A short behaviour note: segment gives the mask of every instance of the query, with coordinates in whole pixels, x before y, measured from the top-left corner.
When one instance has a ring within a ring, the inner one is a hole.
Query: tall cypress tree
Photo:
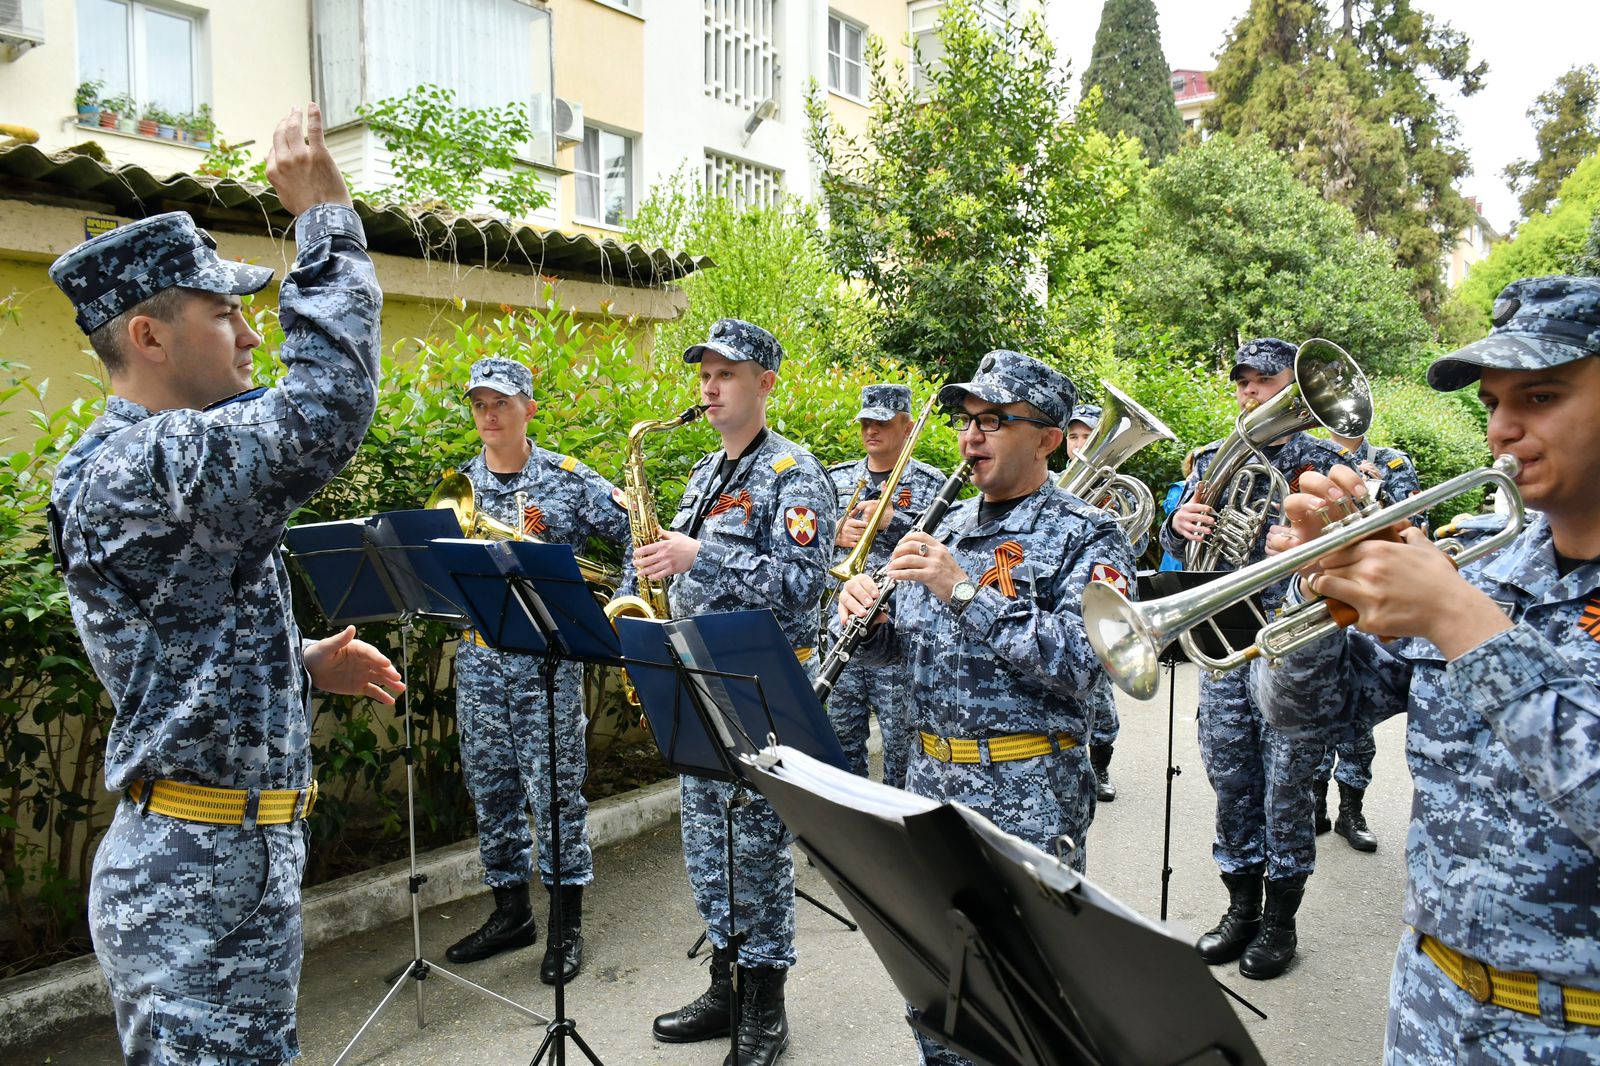
[[[1096,85],[1101,87],[1102,99],[1097,125],[1110,136],[1122,132],[1142,142],[1153,164],[1175,151],[1184,128],[1173,98],[1170,69],[1161,46],[1154,0],[1105,0],[1092,54],[1083,79],[1084,92]]]

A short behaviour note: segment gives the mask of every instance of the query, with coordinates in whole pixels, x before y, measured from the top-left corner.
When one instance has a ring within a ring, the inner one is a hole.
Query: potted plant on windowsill
[[[114,130],[119,128],[120,110],[125,106],[131,104],[131,100],[125,94],[108,97],[101,100],[100,124],[101,128]]]
[[[139,134],[149,137],[154,137],[158,135],[159,122],[156,115],[158,109],[153,105],[147,105],[143,110],[138,122],[137,130]]]
[[[162,139],[177,140],[177,119],[175,115],[158,106],[152,105],[146,112],[146,118],[153,120],[156,124],[156,133]]]
[[[124,93],[106,100],[103,106],[111,111],[114,116],[112,127],[122,132],[135,133],[138,127],[138,104],[131,95]],[[102,118],[102,126],[106,125]]]
[[[101,109],[98,95],[104,86],[103,80],[95,79],[82,82],[77,88],[75,100],[79,125],[99,126]]]
[[[186,125],[190,141],[198,147],[209,149],[215,136],[215,124],[209,104],[202,103],[187,119]]]

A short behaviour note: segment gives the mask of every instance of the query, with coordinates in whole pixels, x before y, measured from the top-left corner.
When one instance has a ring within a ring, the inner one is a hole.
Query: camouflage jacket
[[[133,780],[161,778],[235,788],[300,788],[310,780],[308,679],[279,545],[288,517],[341,471],[357,450],[376,408],[381,296],[358,217],[347,207],[319,204],[296,220],[298,258],[280,288],[286,374],[276,387],[201,411],[180,409],[152,413],[117,395],[59,467],[52,493],[73,616],[90,660],[111,697],[116,712],[107,739],[107,788],[121,791]]]
[[[1407,855],[1409,877],[1404,920],[1461,952],[1501,969],[1533,971],[1550,980],[1593,987],[1600,963],[1595,911],[1600,901],[1600,564],[1590,562],[1559,578],[1548,523],[1537,515],[1516,541],[1498,553],[1464,568],[1462,575],[1501,605],[1515,625],[1448,664],[1430,642],[1411,637],[1386,645],[1362,633],[1343,632],[1289,656],[1272,669],[1258,662],[1253,677],[1259,704],[1271,721],[1292,732],[1319,734],[1347,730],[1354,715],[1369,723],[1397,714],[1407,714],[1407,756],[1415,788]]]
[[[912,725],[940,736],[963,738],[1064,731],[1085,744],[1096,685],[1106,676],[1088,641],[1081,615],[1082,589],[1096,577],[1120,581],[1125,592],[1134,572],[1131,547],[1112,518],[1049,482],[1001,518],[977,526],[978,498],[956,502],[936,534],[979,588],[977,596],[958,614],[919,583],[897,585],[888,621],[862,645],[861,661],[880,665],[903,657],[911,671]]]
[[[1420,484],[1417,472],[1408,455],[1397,449],[1375,446],[1363,439],[1362,445],[1353,451],[1339,447],[1341,464],[1350,465],[1369,460],[1382,472],[1382,487],[1380,491],[1380,502],[1386,506],[1406,499],[1420,491]],[[1411,519],[1420,528],[1426,528],[1426,514]]]
[[[482,451],[459,469],[473,484],[475,504],[484,514],[546,542],[570,545],[579,555],[592,537],[623,548],[631,541],[625,496],[603,477],[573,457],[551,452],[530,441],[531,453],[521,472],[507,483],[489,470]],[[522,494],[522,513],[518,514],[518,493]]]
[[[875,538],[868,555],[866,570],[871,573],[885,565],[894,547],[910,530],[948,478],[931,465],[913,458],[908,464],[896,489],[893,516]],[[829,467],[828,473],[836,493],[836,512],[841,525],[847,516],[844,511],[862,478],[867,478],[860,495],[860,501],[875,502],[878,494],[867,472],[867,460],[863,458]],[[852,549],[834,547],[834,563],[842,562]]]

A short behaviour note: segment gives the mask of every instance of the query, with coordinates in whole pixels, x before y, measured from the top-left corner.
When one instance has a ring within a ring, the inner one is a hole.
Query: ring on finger
[[[917,546],[918,555],[925,557],[928,553],[928,546],[924,543],[919,543]]]
[[[1321,596],[1318,586],[1320,581],[1324,575],[1320,571],[1309,577],[1306,581],[1306,588],[1315,596]]]

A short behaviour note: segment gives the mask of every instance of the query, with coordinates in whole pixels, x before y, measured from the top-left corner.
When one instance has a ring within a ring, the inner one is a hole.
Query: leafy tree
[[[1525,114],[1535,124],[1538,158],[1534,160],[1518,159],[1505,168],[1504,175],[1511,190],[1519,194],[1519,206],[1524,216],[1529,217],[1548,208],[1562,183],[1582,159],[1600,147],[1600,68],[1589,64],[1576,66],[1559,76],[1552,87],[1539,95]]]
[[[1172,94],[1169,66],[1161,46],[1156,10],[1153,0],[1105,0],[1091,58],[1083,79],[1084,92],[1098,85],[1102,95],[1097,121],[1098,128],[1111,135],[1124,134],[1141,142],[1152,162],[1159,162],[1176,150],[1184,128]]]
[[[1588,239],[1582,252],[1574,260],[1571,267],[1572,274],[1600,277],[1600,209],[1596,209],[1591,220]]]
[[[1187,350],[1220,366],[1244,339],[1254,336],[1325,337],[1347,348],[1368,370],[1404,371],[1414,364],[1430,336],[1428,327],[1385,243],[1362,232],[1347,209],[1327,202],[1295,177],[1288,165],[1260,137],[1239,141],[1219,134],[1202,143],[1184,147],[1155,172],[1122,267],[1128,286],[1124,305],[1138,319],[1170,328]]]
[[[901,69],[887,70],[880,43],[869,42],[871,116],[864,138],[836,129],[816,92],[808,103],[811,148],[820,166],[828,252],[840,273],[858,279],[880,308],[879,345],[885,353],[944,374],[968,370],[985,350],[1005,346],[1046,355],[1056,347],[1044,291],[1045,266],[1060,248],[1082,242],[1115,203],[1110,154],[1092,151],[1092,114],[1067,115],[1068,79],[1054,69],[1052,44],[1037,13],[1019,14],[1012,0],[983,6],[1004,16],[996,24],[981,15],[974,0],[953,0],[941,10],[942,60],[927,66],[925,84],[913,90]]]
[[[1323,0],[1252,0],[1250,9],[1229,34],[1210,82],[1219,97],[1205,115],[1208,128],[1236,136],[1258,133],[1290,160],[1295,172],[1332,201],[1350,209],[1363,227],[1389,242],[1400,266],[1411,274],[1411,289],[1429,311],[1443,294],[1439,262],[1473,212],[1454,186],[1471,168],[1454,120],[1438,93],[1449,87],[1469,96],[1481,87],[1487,65],[1473,62],[1467,38],[1415,8],[1411,0],[1341,0],[1337,28]]]

